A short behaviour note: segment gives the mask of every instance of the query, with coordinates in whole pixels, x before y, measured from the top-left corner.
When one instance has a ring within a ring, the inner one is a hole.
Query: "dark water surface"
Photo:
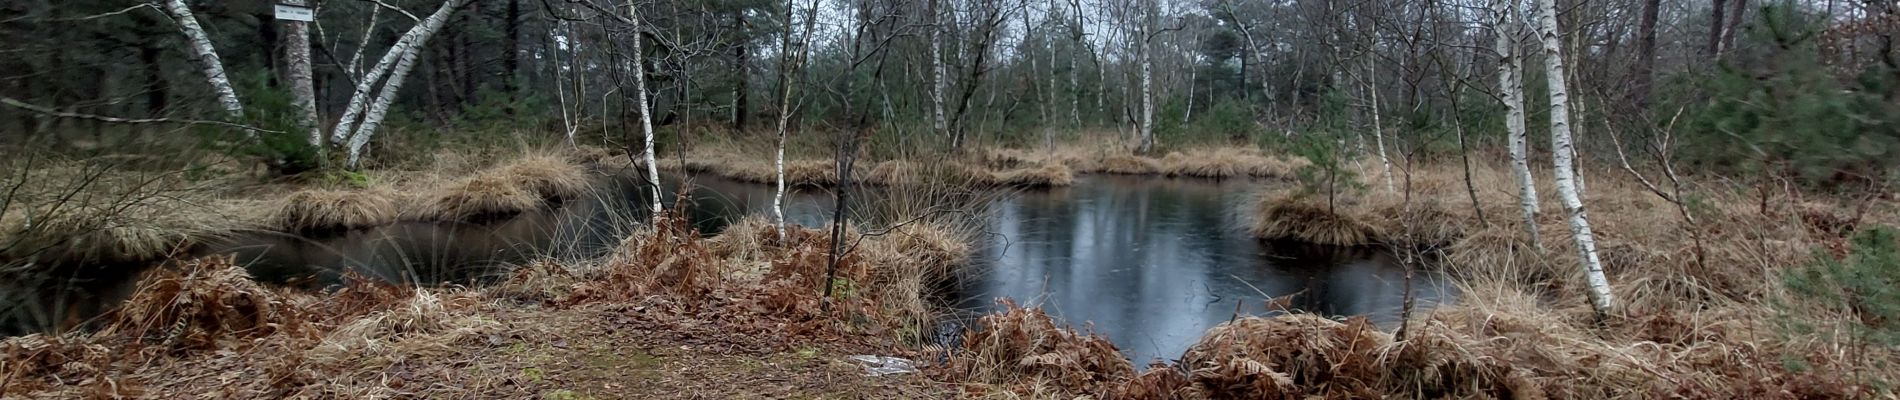
[[[1366,316],[1382,326],[1395,327],[1402,306],[1405,271],[1390,254],[1372,249],[1261,242],[1247,234],[1243,214],[1260,183],[1104,175],[1081,176],[1073,187],[1010,194],[989,206],[972,264],[961,280],[943,294],[948,304],[967,317],[999,309],[998,298],[1013,298],[1018,304],[1040,306],[1051,315],[1077,327],[1087,325],[1110,338],[1134,361],[1177,358],[1208,329],[1232,318],[1236,311],[1249,315],[1271,314],[1267,299],[1292,295],[1283,307],[1337,316]],[[771,187],[699,177],[695,216],[703,229],[717,229],[723,220],[770,213]],[[822,192],[805,191],[787,197],[787,219],[814,227],[830,220],[830,198]],[[1435,274],[1419,271],[1413,284],[1420,310],[1448,299],[1451,292]],[[962,325],[954,322],[945,329],[960,329]]]

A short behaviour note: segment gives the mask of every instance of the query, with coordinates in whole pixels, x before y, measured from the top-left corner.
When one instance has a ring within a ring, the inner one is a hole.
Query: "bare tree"
[[[286,65],[286,75],[295,104],[301,111],[299,118],[309,129],[309,142],[311,146],[322,146],[321,122],[318,116],[310,52],[310,33],[306,22],[294,20],[284,20],[284,61]],[[307,5],[306,0],[283,0],[286,5],[301,7]]]

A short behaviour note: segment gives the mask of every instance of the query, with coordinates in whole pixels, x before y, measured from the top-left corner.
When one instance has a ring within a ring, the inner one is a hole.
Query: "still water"
[[[1397,323],[1403,300],[1406,272],[1390,254],[1372,249],[1261,242],[1246,233],[1244,212],[1260,183],[1241,180],[1218,181],[1086,174],[1070,188],[1020,192],[1001,197],[988,207],[971,266],[943,297],[962,317],[944,328],[957,331],[970,316],[997,310],[1000,297],[1039,307],[1066,323],[1105,334],[1134,361],[1177,358],[1207,330],[1240,314],[1259,315],[1290,309],[1340,316],[1365,316],[1388,329]],[[771,187],[700,178],[695,180],[696,221],[705,229],[717,229],[723,220],[770,212]],[[787,220],[815,226],[829,221],[829,196],[807,191],[788,196]],[[1447,299],[1451,291],[1434,273],[1416,272],[1413,287],[1421,310]],[[1267,299],[1290,296],[1271,309]]]

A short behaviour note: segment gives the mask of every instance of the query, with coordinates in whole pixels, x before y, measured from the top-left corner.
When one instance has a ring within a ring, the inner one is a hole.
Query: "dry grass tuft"
[[[1206,394],[1193,386],[1187,372],[1176,366],[1163,363],[1154,363],[1146,370],[1127,381],[1115,386],[1104,398],[1114,400],[1118,399],[1133,400],[1183,400],[1209,398]]]
[[[580,281],[578,276],[560,263],[544,259],[514,268],[508,279],[488,289],[485,293],[495,298],[526,303],[555,304],[570,293]]]
[[[1377,228],[1355,217],[1338,212],[1341,208],[1329,209],[1323,201],[1302,196],[1265,197],[1257,203],[1254,222],[1250,231],[1256,238],[1272,240],[1289,240],[1330,245],[1362,245],[1371,243],[1381,236]]]
[[[1063,187],[1074,185],[1074,174],[1071,169],[1060,164],[1044,164],[1038,167],[1024,168],[998,173],[995,180],[998,184],[1015,187],[1032,188]]]
[[[1384,374],[1377,367],[1376,350],[1391,343],[1391,338],[1360,317],[1343,323],[1308,314],[1295,314],[1269,318],[1248,317],[1214,327],[1182,357],[1182,365],[1194,371],[1191,379],[1210,396],[1217,398],[1304,398],[1310,395],[1334,394],[1362,398],[1380,398],[1379,381]]]
[[[1047,315],[1038,309],[1025,309],[1005,300],[1006,311],[985,316],[977,323],[978,328],[966,332],[960,352],[947,366],[951,374],[963,380],[995,384],[1019,384],[1029,382],[1045,382],[1059,388],[1086,393],[1097,393],[1107,385],[1135,375],[1134,366],[1122,356],[1112,343],[1100,336],[1079,334],[1070,329],[1059,326]]]
[[[1162,169],[1160,162],[1150,158],[1127,154],[1111,154],[1104,157],[1097,163],[1095,172],[1115,174],[1143,175],[1159,173]]]
[[[539,195],[526,189],[519,183],[499,174],[479,174],[424,194],[425,201],[415,213],[417,218],[434,221],[473,222],[482,222],[506,218],[543,207],[545,203]]]
[[[100,334],[110,336],[122,336],[172,349],[218,349],[225,341],[261,338],[283,331],[296,331],[312,318],[312,313],[283,294],[263,287],[249,278],[244,268],[235,263],[235,257],[227,256],[188,260],[181,263],[152,270],[141,279],[134,294],[108,316],[109,323]]]
[[[268,218],[272,226],[281,231],[310,236],[374,227],[388,224],[396,220],[399,211],[392,194],[385,191],[349,191],[313,189],[294,192],[278,201],[277,207]]]
[[[424,289],[396,308],[369,314],[323,335],[321,342],[302,355],[316,365],[357,369],[393,365],[411,357],[435,354],[448,354],[457,351],[457,345],[467,343],[499,327],[499,323],[477,316],[480,299],[461,293],[438,294]]]
[[[491,179],[504,180],[514,182],[524,190],[535,194],[548,201],[556,202],[574,199],[582,196],[591,189],[592,182],[585,168],[564,157],[546,154],[533,154],[509,162],[491,170],[481,173],[497,175]]]

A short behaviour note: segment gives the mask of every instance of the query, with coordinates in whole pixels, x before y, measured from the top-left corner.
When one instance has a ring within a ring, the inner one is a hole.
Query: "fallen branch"
[[[53,108],[26,103],[9,97],[0,96],[0,104],[54,117],[96,121],[110,123],[133,124],[166,124],[209,125],[240,129],[252,132],[279,133],[283,132],[239,124],[219,121],[201,120],[189,120],[166,118],[126,118],[61,111]]]

